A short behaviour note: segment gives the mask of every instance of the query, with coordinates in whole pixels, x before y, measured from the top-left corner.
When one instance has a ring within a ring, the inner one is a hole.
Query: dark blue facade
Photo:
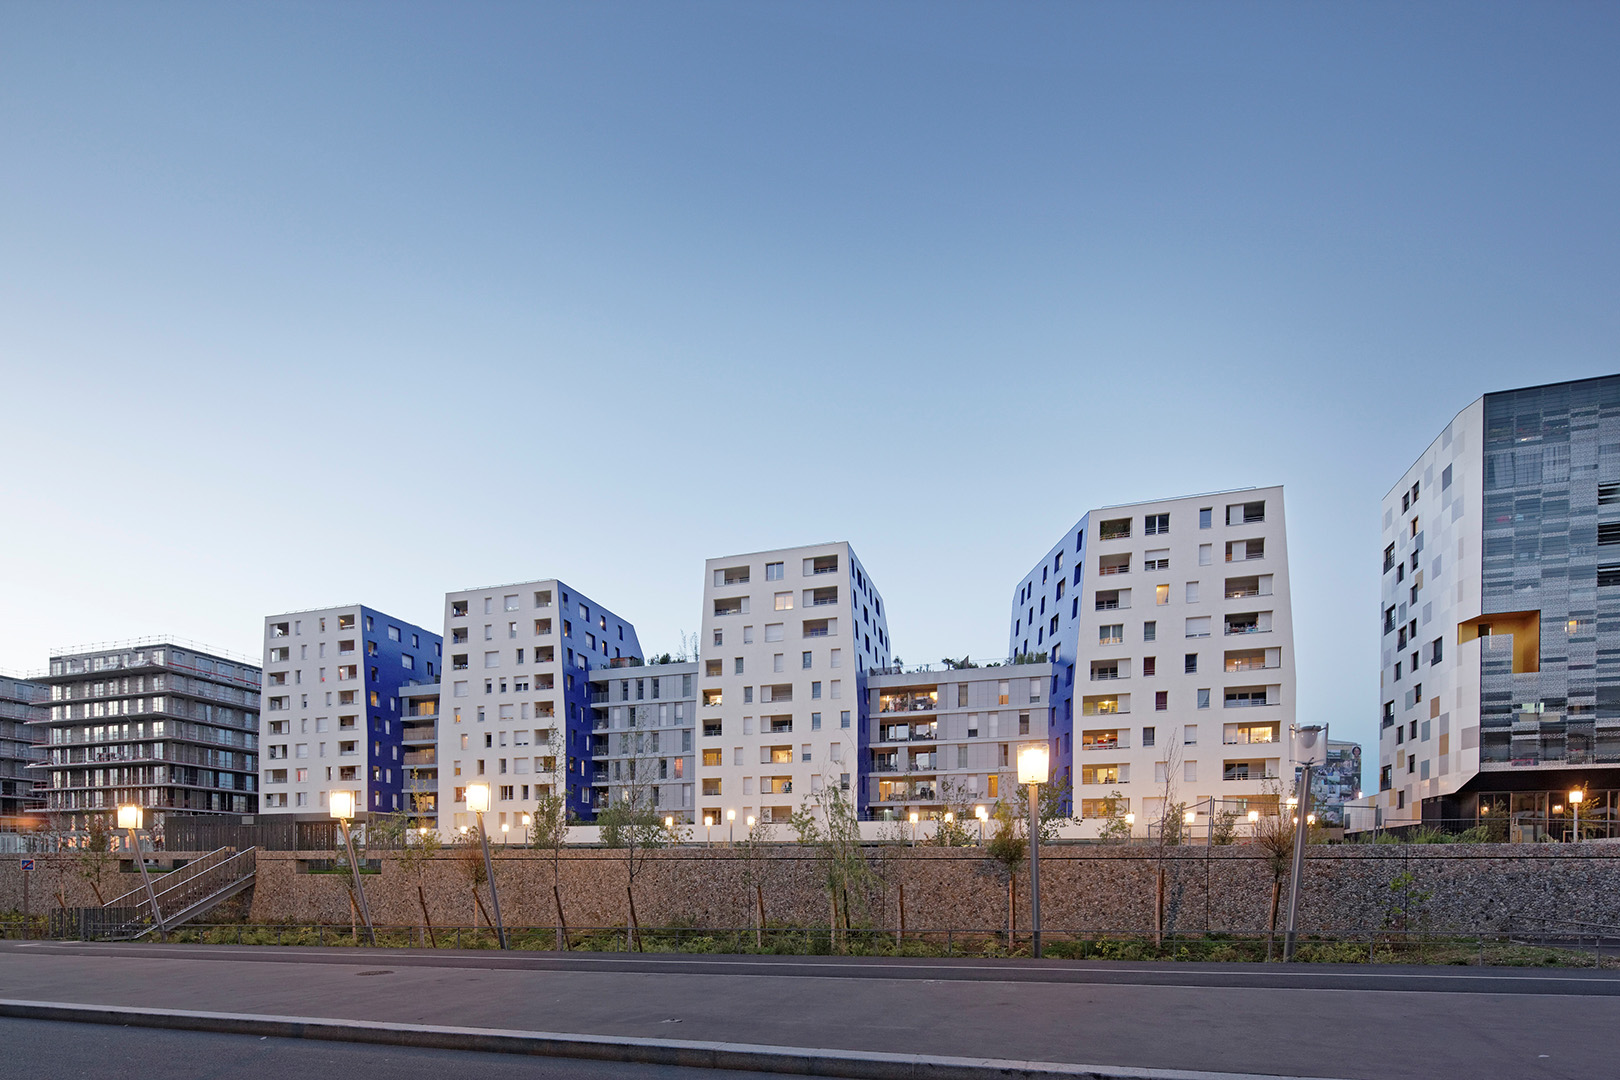
[[[390,813],[407,807],[403,788],[405,773],[399,688],[412,683],[436,683],[442,671],[442,635],[362,605],[360,611],[362,649],[361,664],[368,746],[365,786],[365,810],[376,813]]]
[[[1086,547],[1090,516],[1085,514],[1066,534],[1064,540],[1048,552],[1015,589],[1009,626],[1009,656],[1045,654],[1054,667],[1048,706],[1049,751],[1053,777],[1073,781],[1073,733],[1075,664],[1078,654],[1080,599],[1085,590]]]
[[[561,697],[568,768],[566,798],[568,811],[584,821],[595,820],[592,799],[595,765],[591,750],[592,716],[589,675],[592,670],[611,667],[614,660],[644,659],[633,625],[558,580],[560,645],[558,658],[562,663]]]

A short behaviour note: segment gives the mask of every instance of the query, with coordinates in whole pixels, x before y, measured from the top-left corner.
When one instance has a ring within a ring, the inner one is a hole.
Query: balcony
[[[437,743],[437,725],[417,725],[402,728],[402,741],[407,744],[418,743]]]
[[[706,737],[718,737],[722,735],[722,723],[704,723],[702,733]]]

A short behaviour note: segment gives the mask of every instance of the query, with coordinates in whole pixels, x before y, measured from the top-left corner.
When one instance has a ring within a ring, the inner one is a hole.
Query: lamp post
[[[1580,842],[1579,819],[1579,810],[1584,798],[1584,792],[1580,789],[1573,789],[1569,792],[1568,799],[1572,814],[1572,842]]]
[[[706,831],[706,846],[712,846],[712,828],[714,820],[713,815],[706,814],[703,819],[703,823]]]
[[[498,896],[498,891],[493,872],[484,815],[490,805],[490,790],[488,784],[472,784],[467,787],[467,804],[470,811],[474,813],[477,822],[486,874],[489,884],[494,912],[499,946],[502,950],[508,949]]]
[[[1258,810],[1250,809],[1247,814],[1248,821],[1251,826],[1251,835],[1253,839],[1258,839],[1258,826],[1260,815]]]
[[[1128,812],[1123,816],[1128,829],[1128,834],[1127,841],[1134,839],[1134,832],[1135,816],[1134,812]]]
[[[909,822],[911,826],[911,846],[916,847],[917,831],[919,816],[917,811],[911,811],[909,814]]]
[[[979,843],[981,847],[984,845],[984,832],[985,826],[988,816],[988,809],[982,805],[975,806],[974,814],[979,823]]]
[[[329,795],[329,808],[332,815],[337,820],[343,837],[354,882],[356,895],[367,930],[369,943],[376,947],[374,927],[372,922],[349,826],[355,812],[355,794],[350,791],[333,790]]]
[[[143,821],[143,810],[138,804],[119,805],[117,812],[117,827],[128,831],[130,843],[142,877],[143,883],[161,939],[166,942],[166,924],[160,909],[141,849],[138,833]]]
[[[726,817],[728,828],[728,846],[734,846],[734,825],[736,814],[735,809],[728,809],[726,812]]]
[[[1028,785],[1029,829],[1031,877],[1031,917],[1033,954],[1037,959],[1042,957],[1041,926],[1039,900],[1039,842],[1040,828],[1039,805],[1039,785],[1049,780],[1049,752],[1045,742],[1026,746],[1020,749],[1018,757],[1018,782]]]
[[[1295,728],[1298,759],[1301,763],[1295,815],[1295,841],[1292,856],[1292,866],[1284,952],[1284,962],[1291,962],[1294,958],[1297,935],[1297,914],[1302,882],[1304,851],[1308,838],[1308,829],[1312,816],[1310,812],[1310,785],[1318,751],[1326,750],[1326,725],[1314,725]]]
[[[508,845],[509,840],[509,833],[510,825],[504,822],[501,824],[502,838],[502,843],[503,847]]]
[[[532,823],[532,816],[528,813],[524,813],[520,819],[525,831],[525,848],[530,844],[530,831]]]

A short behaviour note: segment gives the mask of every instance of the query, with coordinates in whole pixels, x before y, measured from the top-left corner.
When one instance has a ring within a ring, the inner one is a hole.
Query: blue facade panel
[[[408,684],[436,682],[442,670],[442,635],[362,605],[361,612],[362,668],[368,750],[365,783],[365,810],[383,815],[405,808],[403,784],[405,773],[399,689]]]

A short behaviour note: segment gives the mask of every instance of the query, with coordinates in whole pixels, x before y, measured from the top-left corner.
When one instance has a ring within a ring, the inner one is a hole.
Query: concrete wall
[[[1486,845],[1386,846],[1316,848],[1309,857],[1301,920],[1307,928],[1382,928],[1389,917],[1396,875],[1412,873],[1416,888],[1433,893],[1424,910],[1431,930],[1526,928],[1535,919],[1620,924],[1620,846]],[[824,925],[828,909],[821,866],[814,850],[781,844],[750,861],[745,848],[693,847],[650,853],[636,880],[637,913],[643,925],[747,926],[753,883],[762,888],[769,922],[797,925]],[[882,885],[872,899],[885,924],[893,925],[902,884],[908,929],[991,929],[1006,924],[1006,885],[994,866],[971,850],[889,846],[867,848]],[[1153,926],[1154,849],[1063,846],[1042,856],[1043,923],[1053,931],[1148,930]],[[1164,860],[1169,930],[1263,931],[1272,888],[1268,863],[1248,848],[1173,849]],[[330,858],[330,852],[260,852],[250,916],[256,921],[349,921],[349,905],[343,876],[308,872],[308,860]],[[571,927],[623,925],[626,917],[624,852],[601,849],[565,850],[560,862],[564,910]],[[494,855],[504,917],[511,926],[553,924],[551,863],[542,852],[496,848]],[[457,852],[444,852],[425,874],[423,890],[436,925],[472,925],[475,909]],[[421,918],[416,885],[393,859],[384,856],[382,873],[365,880],[373,915],[380,924],[417,924]],[[49,904],[59,879],[71,905],[95,904],[90,888],[72,872],[71,857],[38,856],[30,903],[37,914]],[[15,859],[0,864],[0,910],[22,909],[22,874]],[[102,888],[108,898],[139,885],[138,874],[112,874]],[[1019,926],[1027,920],[1027,875],[1019,875]]]

